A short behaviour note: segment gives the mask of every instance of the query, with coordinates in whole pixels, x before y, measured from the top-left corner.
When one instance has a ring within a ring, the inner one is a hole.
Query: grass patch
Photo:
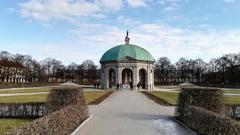
[[[40,88],[36,89],[20,89],[16,90],[18,89],[14,90],[0,90],[0,94],[8,94],[23,93],[27,93],[42,92],[49,92],[50,90],[50,88],[43,88],[39,89]]]
[[[20,127],[26,124],[27,123],[31,122],[35,119],[0,119],[0,135],[2,135],[12,129],[18,127]]]
[[[162,100],[167,102],[168,104],[173,105],[177,105],[177,103],[178,93],[169,92],[155,91],[148,91],[150,92],[146,92]],[[240,104],[240,96],[224,96],[224,100],[225,104]]]
[[[34,102],[46,102],[47,96],[49,94],[39,94],[37,95],[29,95],[13,96],[8,96],[0,97],[0,103],[12,103],[17,102],[17,103]],[[94,101],[99,99],[101,97],[109,93],[111,91],[84,91],[84,93],[87,104],[94,104],[94,103]],[[100,102],[96,102],[95,104],[97,104]]]
[[[171,92],[167,92],[155,91],[149,91],[148,93],[154,96],[163,100],[164,101],[165,101],[171,105],[177,105],[177,103],[178,93]]]
[[[111,91],[85,91],[84,93],[87,104],[99,104],[101,102],[113,92]]]
[[[45,102],[47,98],[47,95],[49,94],[40,94],[36,95],[29,95],[13,96],[8,96],[0,97],[0,103],[14,103],[14,102],[18,103],[33,102]]]
[[[227,104],[240,104],[240,96],[225,96],[224,98],[224,102]]]
[[[48,94],[42,94],[38,95],[34,95],[18,96],[0,97],[0,102],[2,103],[6,103],[19,102],[17,103],[24,102],[45,102]],[[10,130],[14,128],[23,126],[25,124],[30,122],[34,120],[35,119],[0,119],[0,135],[1,135]],[[85,91],[84,93],[87,104],[98,104],[108,97],[108,96],[112,94],[113,91]]]
[[[240,94],[240,90],[223,90],[224,93],[236,94]]]

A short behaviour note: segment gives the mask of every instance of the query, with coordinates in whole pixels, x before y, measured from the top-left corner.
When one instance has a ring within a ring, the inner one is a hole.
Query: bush
[[[49,103],[47,104],[47,108],[48,112],[52,112],[47,115],[42,117],[27,125],[21,128],[12,130],[12,132],[6,134],[14,135],[16,134],[23,135],[28,134],[57,135],[62,135],[71,134],[75,128],[77,128],[83,121],[89,117],[88,110],[83,94],[83,90],[79,87],[73,86],[62,86],[52,89],[48,98]]]
[[[178,104],[176,112],[179,117],[183,117],[188,108],[188,106],[192,105],[194,106],[203,107],[204,109],[211,110],[211,111],[223,114],[225,109],[225,108],[222,91],[218,89],[202,88],[182,88],[181,92],[179,93],[178,100]]]
[[[223,96],[222,92],[218,89],[196,88],[183,88],[179,95],[178,100],[178,104],[176,112],[178,116],[179,119],[184,123],[191,128],[195,130],[201,135],[240,135],[240,124],[239,122],[234,120],[229,117],[225,116],[225,106],[223,102]]]
[[[224,114],[220,114],[210,111],[209,111],[201,107],[191,106],[189,107],[189,111],[183,121],[186,124],[190,127],[197,131],[200,135],[240,135],[240,122],[238,122],[230,118],[223,115]]]
[[[78,100],[83,106],[87,106],[86,105],[85,99],[83,91],[80,87],[72,85],[68,86],[59,86],[52,89],[49,94],[47,98],[47,107],[48,113],[50,113],[65,107],[67,105],[73,102],[74,101]]]

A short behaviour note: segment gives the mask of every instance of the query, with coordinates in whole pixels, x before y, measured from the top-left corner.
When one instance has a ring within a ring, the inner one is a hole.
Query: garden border
[[[140,93],[144,94],[146,96],[151,100],[152,100],[158,104],[165,106],[175,106],[177,105],[173,105],[162,99],[151,94],[146,91],[140,91]]]
[[[87,119],[80,124],[70,135],[77,135],[77,133],[84,125],[88,123],[88,121],[90,121],[92,119],[93,115],[90,115]]]

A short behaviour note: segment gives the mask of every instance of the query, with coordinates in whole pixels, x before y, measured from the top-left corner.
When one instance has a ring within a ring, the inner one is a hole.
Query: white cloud
[[[44,49],[40,48],[38,49],[34,48],[35,52],[30,49],[25,51],[31,55],[31,51],[39,57],[43,55],[59,58],[65,62],[63,63],[68,63],[74,61],[78,62],[88,58],[90,54],[95,54],[90,56],[97,63],[103,53],[108,49],[115,45],[124,43],[125,29],[122,29],[125,24],[130,31],[130,43],[138,44],[151,52],[156,60],[161,56],[166,56],[175,61],[182,57],[193,58],[201,58],[208,60],[214,57],[218,57],[226,53],[237,53],[240,49],[240,30],[214,30],[208,29],[208,24],[203,24],[204,30],[194,30],[186,28],[180,28],[174,27],[164,24],[144,24],[131,18],[119,15],[115,21],[120,25],[115,25],[101,24],[96,21],[84,21],[81,19],[90,17],[99,18],[104,18],[110,12],[121,11],[126,4],[132,7],[145,7],[151,5],[152,0],[90,0],[30,0],[21,4],[21,15],[24,17],[33,19],[39,21],[50,21],[60,19],[69,21],[74,24],[74,28],[69,30],[74,37],[71,41],[66,41],[67,43],[60,46],[54,45],[50,45]],[[163,5],[163,10],[167,11],[174,10],[181,7],[182,2],[188,0],[159,0],[159,4]],[[70,54],[66,58],[64,54]],[[71,48],[68,44],[72,44]]]
[[[127,2],[130,6],[135,7],[147,7],[148,6],[151,1],[152,3],[152,0],[127,0]]]
[[[211,59],[211,58],[215,58],[227,53],[238,53],[240,49],[240,40],[239,38],[240,34],[240,30],[210,30],[212,29],[201,31],[172,27],[172,26],[160,24],[146,24],[138,23],[140,24],[130,27],[130,43],[139,45],[150,51],[153,55],[155,59],[157,59],[162,56],[166,56],[175,61],[182,57],[191,58],[202,58],[207,61]],[[101,55],[108,49],[118,44],[124,44],[125,30],[112,26],[102,25],[100,30],[93,34],[85,35],[79,34],[78,40],[78,44],[83,44],[89,46],[93,48],[97,47],[99,48],[94,50],[97,51],[97,58],[96,63],[100,59]],[[81,29],[77,30],[81,32]]]
[[[92,1],[86,0],[29,0],[22,3],[20,3],[20,12],[22,17],[31,19],[36,20],[42,22],[49,22],[53,20],[64,20],[71,21],[80,20],[86,18],[102,18],[106,17],[106,15],[116,11],[122,10],[124,6],[137,7],[145,7],[149,6],[150,3],[154,1],[150,0],[90,0]]]
[[[138,25],[141,24],[139,21],[136,21],[130,18],[128,18],[122,15],[121,15],[117,17],[116,20],[119,24],[124,25],[128,27],[133,27]]]
[[[91,2],[86,0],[78,0],[74,1],[66,0],[30,0],[28,1],[20,4],[21,9],[20,10],[21,15],[26,18],[30,18],[39,21],[44,21],[44,22],[56,19],[71,20],[75,18],[76,17],[97,17],[101,16],[102,17],[106,12],[111,11],[116,11],[121,9],[122,5],[122,0],[96,0]]]
[[[190,0],[159,0],[158,3],[163,6],[163,10],[166,11],[172,11],[178,9],[184,5],[184,3],[188,2]]]
[[[225,31],[217,30],[195,31],[187,29],[176,28],[164,25],[152,24],[144,24],[136,29],[136,35],[133,35],[135,42],[143,45],[147,49],[151,51],[156,58],[163,56],[171,57],[170,58],[175,61],[181,57],[194,58],[202,58],[208,60],[214,57],[218,57],[226,53],[235,53],[239,52],[240,48],[240,39],[238,38],[240,35],[240,30],[231,30]]]
[[[179,58],[183,57],[190,58],[203,58],[206,62],[212,58],[216,58],[224,54],[229,53],[239,53],[240,47],[240,29],[234,30],[213,30],[195,31],[190,29],[178,28],[167,25],[159,24],[139,24],[130,28],[130,44],[136,44],[148,50],[152,54],[155,59],[157,59],[162,56],[166,56],[170,58],[172,62],[176,62]],[[78,28],[69,31],[75,36],[70,39],[68,37],[64,43],[56,43],[41,45],[17,45],[12,47],[8,46],[1,49],[16,53],[14,52],[20,53],[27,54],[31,55],[39,60],[48,57],[53,57],[63,61],[66,65],[73,61],[80,63],[86,59],[91,59],[98,64],[99,60],[104,52],[118,44],[123,44],[126,31],[122,29],[115,26],[111,26],[100,24],[86,24],[79,24]],[[89,33],[85,31],[90,30]]]

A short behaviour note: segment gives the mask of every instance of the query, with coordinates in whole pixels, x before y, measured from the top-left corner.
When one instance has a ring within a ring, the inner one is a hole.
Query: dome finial
[[[125,40],[125,44],[128,45],[130,40],[129,36],[128,38],[129,33],[127,29]]]

